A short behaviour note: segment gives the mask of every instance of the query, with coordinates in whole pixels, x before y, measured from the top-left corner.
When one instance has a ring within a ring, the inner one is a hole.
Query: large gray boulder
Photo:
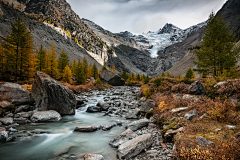
[[[32,86],[32,94],[34,99],[36,103],[36,108],[43,111],[50,110],[54,110],[61,114],[62,115],[73,115],[75,114],[76,104],[77,104],[76,99],[74,94],[70,89],[69,91],[68,87],[61,83],[51,78],[51,77],[44,73],[39,71],[34,74],[34,82]]]
[[[149,99],[144,102],[142,104],[140,108],[140,112],[145,113],[147,113],[150,109],[155,107],[155,101]]]
[[[153,139],[152,134],[146,134],[139,136],[135,138],[120,145],[117,151],[118,156],[120,160],[127,159],[127,160],[132,158],[133,157],[137,155],[143,150],[149,147],[150,147],[153,142]]]
[[[18,84],[5,82],[6,83],[0,84],[0,101],[8,101],[12,103],[13,104],[17,105],[33,103],[32,99],[31,98],[31,93],[22,86]]]
[[[103,83],[107,83],[113,86],[123,86],[125,83],[125,81],[119,76],[114,73],[114,72],[106,70],[102,70],[104,71],[101,71],[99,76],[102,82],[103,80]]]
[[[116,148],[120,145],[138,136],[137,135],[137,134],[130,129],[128,129],[122,133],[109,142],[109,145]]]
[[[200,83],[202,82],[196,81],[195,82],[194,81],[188,89],[188,93],[190,94],[197,95],[205,95],[206,93],[204,86]]]
[[[127,125],[127,127],[134,131],[135,131],[144,127],[149,126],[147,125],[151,122],[147,119],[141,119],[136,121],[135,121]]]
[[[53,110],[48,110],[50,111],[41,111],[35,112],[32,116],[30,120],[35,123],[38,122],[48,122],[57,121],[61,120],[61,115],[57,112]]]

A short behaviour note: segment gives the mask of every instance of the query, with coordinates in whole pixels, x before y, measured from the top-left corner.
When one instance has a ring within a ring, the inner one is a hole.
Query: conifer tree
[[[27,30],[27,26],[23,18],[18,17],[17,21],[13,23],[11,23],[11,31],[7,38],[3,38],[4,42],[3,43],[3,47],[7,53],[5,54],[8,62],[7,66],[9,70],[10,71],[14,73],[15,77],[15,81],[17,81],[18,77],[23,78],[24,66],[28,66],[25,63],[28,57],[28,55],[33,53],[33,49],[34,47],[31,35],[31,32]]]
[[[98,69],[95,63],[94,62],[92,69],[92,76],[95,78],[93,79],[97,79],[98,75]]]
[[[216,17],[214,13],[211,13],[206,27],[205,27],[203,40],[201,49],[197,51],[196,50],[196,55],[199,61],[194,63],[197,64],[197,70],[201,75],[206,74],[206,75],[210,74],[214,76],[218,76],[222,74],[224,70],[228,70],[229,71],[236,65],[239,54],[240,47],[235,47],[236,39],[234,35],[230,32],[229,28],[224,20],[222,16],[217,16]]]
[[[85,77],[83,65],[79,59],[79,63],[78,61],[76,68],[74,70],[75,79],[77,84],[84,84],[86,80]]]
[[[74,59],[71,65],[71,70],[74,78],[75,76],[76,78],[75,72],[76,74],[75,70],[77,69],[78,64],[75,58]]]
[[[57,78],[59,73],[58,70],[58,65],[56,57],[57,57],[56,52],[56,50],[54,46],[54,45],[53,41],[50,47],[46,57],[46,61],[47,65],[46,66],[46,70],[45,72],[50,76],[53,78]]]
[[[88,62],[85,56],[82,63],[84,71],[85,79],[87,79],[88,71]]]
[[[92,67],[91,62],[88,69],[87,79],[88,78],[89,80],[92,76]]]
[[[196,78],[195,77],[194,73],[192,69],[192,68],[189,68],[186,73],[185,78],[190,79]],[[180,77],[180,76],[179,75],[179,77]]]
[[[101,71],[106,70],[108,70],[106,66],[106,65],[105,61],[103,67],[102,65]]]
[[[69,83],[71,82],[72,74],[72,73],[68,65],[66,65],[65,69],[64,67],[63,77],[63,81]]]
[[[69,61],[67,53],[66,54],[63,48],[58,59],[58,69],[60,74],[62,75],[66,66],[69,65]]]
[[[125,66],[123,69],[123,71],[121,77],[122,78],[126,81],[127,81],[128,77]]]
[[[37,70],[41,71],[45,70],[46,66],[46,49],[43,49],[43,45],[41,43],[41,47],[40,45],[39,50],[37,50],[37,57],[36,55],[37,61]]]
[[[0,45],[0,80],[2,77],[2,80],[6,71],[6,57],[5,56],[3,47]]]

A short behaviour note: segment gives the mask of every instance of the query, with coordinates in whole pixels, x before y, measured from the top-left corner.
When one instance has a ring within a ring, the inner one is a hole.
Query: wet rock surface
[[[75,96],[72,91],[68,89],[68,87],[61,83],[53,79],[45,73],[39,71],[34,74],[34,82],[32,86],[32,94],[34,99],[36,103],[36,108],[37,108],[44,111],[49,110],[54,110],[56,111],[62,115],[74,115],[77,103]]]
[[[34,113],[31,118],[31,121],[35,123],[36,122],[50,122],[57,121],[61,120],[61,116],[58,112],[51,110],[47,111],[39,111]]]

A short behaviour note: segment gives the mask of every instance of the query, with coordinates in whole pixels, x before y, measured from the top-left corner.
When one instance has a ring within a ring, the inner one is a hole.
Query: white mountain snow
[[[205,26],[207,24],[206,20],[205,22],[192,26],[184,30],[181,29],[177,27],[172,24],[167,23],[163,28],[158,30],[159,31],[153,32],[149,31],[148,33],[143,33],[139,35],[135,35],[129,32],[121,32],[122,34],[126,34],[130,37],[136,40],[139,44],[148,48],[152,58],[157,58],[158,56],[158,54],[157,54],[159,50],[162,50],[171,45],[175,43],[181,42],[187,38],[191,33],[197,31],[201,28]]]

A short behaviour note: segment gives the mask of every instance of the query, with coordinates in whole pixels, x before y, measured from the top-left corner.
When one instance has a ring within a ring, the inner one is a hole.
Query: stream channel
[[[5,143],[0,143],[0,160],[43,160],[50,159],[61,156],[65,155],[65,154],[74,156],[81,157],[85,154],[91,153],[104,155],[103,156],[105,160],[116,160],[116,149],[111,147],[109,143],[112,139],[120,134],[126,130],[126,126],[130,121],[124,118],[120,117],[116,117],[102,116],[105,114],[103,112],[97,113],[90,113],[86,112],[87,107],[95,105],[99,102],[103,101],[106,96],[97,91],[98,92],[93,92],[92,91],[93,95],[87,98],[86,106],[85,106],[76,110],[76,114],[72,116],[63,116],[61,121],[57,122],[39,123],[35,126],[29,124],[21,125],[15,129],[19,130],[32,131],[32,130],[39,129],[49,131],[49,134],[36,134],[31,137],[19,138],[13,142]],[[106,131],[100,130],[93,132],[74,132],[74,129],[78,126],[97,126],[110,124],[114,124],[118,120],[122,121],[124,125],[114,127],[110,130]],[[113,95],[108,96],[113,98]]]

